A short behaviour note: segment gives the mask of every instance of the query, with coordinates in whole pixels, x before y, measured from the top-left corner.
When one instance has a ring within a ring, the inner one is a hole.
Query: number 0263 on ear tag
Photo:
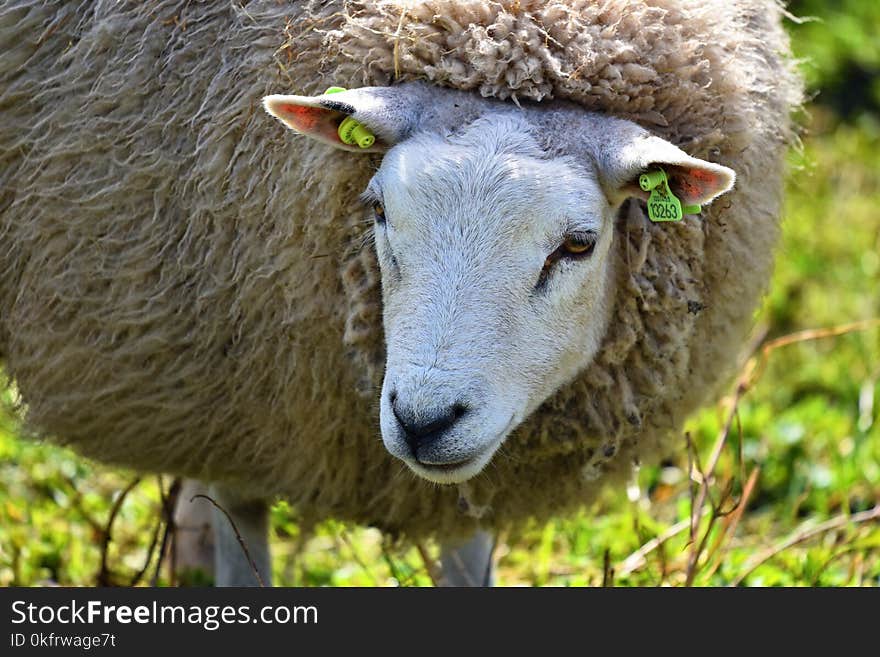
[[[700,212],[700,206],[686,206],[683,211],[681,202],[670,190],[666,174],[663,169],[658,169],[639,176],[639,184],[642,190],[650,193],[647,203],[649,219],[653,222],[676,222],[682,220],[684,211],[695,214]]]

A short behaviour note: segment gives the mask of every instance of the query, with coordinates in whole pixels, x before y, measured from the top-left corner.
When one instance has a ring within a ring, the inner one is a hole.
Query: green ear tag
[[[356,145],[363,149],[371,147],[375,141],[375,136],[364,126],[353,118],[349,116],[344,119],[340,124],[337,131],[341,141],[348,145]],[[334,86],[327,89],[324,94],[331,94],[346,91],[344,87],[338,87]]]
[[[649,218],[654,222],[661,222],[680,221],[684,214],[700,214],[702,210],[700,205],[682,205],[680,201],[669,189],[667,177],[663,169],[656,169],[640,176],[639,183],[642,190],[651,193],[647,202]]]
[[[650,192],[647,204],[649,219],[653,222],[677,222],[683,218],[683,212],[681,202],[669,189],[667,177],[663,169],[658,169],[639,176],[639,184],[642,190]]]
[[[338,130],[338,134],[343,143],[350,145],[356,144],[361,148],[368,148],[374,144],[375,138],[373,134],[364,126],[350,116],[344,119],[340,124]]]

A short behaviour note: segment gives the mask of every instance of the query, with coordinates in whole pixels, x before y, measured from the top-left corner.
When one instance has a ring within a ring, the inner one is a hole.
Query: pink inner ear
[[[695,203],[712,196],[721,186],[722,182],[719,176],[708,170],[692,168],[677,168],[673,182],[673,187],[685,203]]]
[[[320,108],[304,106],[287,103],[281,103],[274,108],[281,114],[288,125],[298,132],[333,143],[342,143],[338,135],[338,127],[339,113]]]

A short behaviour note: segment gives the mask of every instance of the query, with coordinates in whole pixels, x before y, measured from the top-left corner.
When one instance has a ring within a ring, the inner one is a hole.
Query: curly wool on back
[[[784,152],[792,137],[789,115],[801,98],[777,4],[771,0],[643,0],[347,2],[121,3],[10,1],[0,9],[0,307],[0,355],[23,396],[31,430],[104,462],[231,483],[254,495],[288,497],[308,517],[336,516],[412,536],[461,533],[566,511],[588,501],[601,483],[626,477],[634,460],[655,456],[694,408],[708,400],[730,371],[770,272],[778,227]],[[568,99],[588,109],[630,119],[695,155],[735,169],[738,188],[705,211],[676,225],[652,225],[637,202],[625,204],[615,235],[616,303],[612,324],[594,364],[549,400],[511,436],[486,472],[459,489],[433,486],[412,476],[380,444],[376,405],[383,364],[380,282],[365,215],[356,200],[377,164],[373,156],[353,156],[281,132],[258,108],[266,93],[319,93],[329,86],[384,85],[416,79],[514,102]]]

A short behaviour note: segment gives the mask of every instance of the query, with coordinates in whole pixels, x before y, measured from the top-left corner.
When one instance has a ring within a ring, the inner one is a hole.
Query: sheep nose
[[[432,409],[416,414],[413,410],[400,402],[396,395],[392,394],[391,399],[391,407],[394,415],[403,431],[405,439],[414,457],[419,460],[419,449],[423,450],[439,439],[451,429],[454,424],[466,414],[467,406],[461,403],[455,403],[451,405]]]

